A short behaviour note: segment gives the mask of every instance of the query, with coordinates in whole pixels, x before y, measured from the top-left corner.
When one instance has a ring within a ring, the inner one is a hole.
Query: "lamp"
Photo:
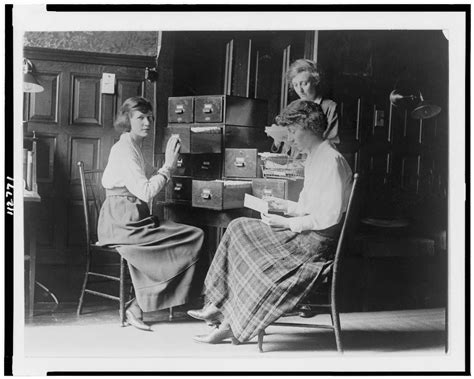
[[[415,119],[425,119],[433,117],[437,115],[441,112],[441,107],[440,107],[425,100],[421,92],[419,92],[419,96],[413,95],[403,95],[399,92],[397,90],[393,90],[390,94],[389,98],[392,105],[396,107],[401,105],[408,100],[413,101],[419,99],[419,102],[416,106],[411,112],[411,117]]]
[[[44,88],[39,83],[33,74],[34,70],[34,66],[32,62],[24,57],[23,64],[23,91],[30,93],[35,93],[44,91]]]

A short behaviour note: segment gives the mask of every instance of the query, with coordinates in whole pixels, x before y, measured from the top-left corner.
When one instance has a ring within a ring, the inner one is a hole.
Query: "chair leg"
[[[263,329],[258,332],[258,348],[260,353],[263,353],[263,339],[265,334],[265,330]]]
[[[91,263],[91,259],[89,253],[87,255],[86,269],[83,283],[82,287],[77,310],[77,316],[81,315],[82,310],[83,306],[85,291],[87,285],[88,279],[88,274],[90,270]]]
[[[126,265],[125,261],[121,256],[120,261],[120,281],[119,283],[120,287],[119,291],[120,307],[119,311],[120,315],[121,326],[126,326],[125,313],[125,263]]]
[[[173,307],[170,307],[169,310],[169,321],[173,321],[174,317]]]

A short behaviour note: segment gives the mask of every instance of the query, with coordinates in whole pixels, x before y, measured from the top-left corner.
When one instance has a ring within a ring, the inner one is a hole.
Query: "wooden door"
[[[144,96],[154,101],[154,85],[144,80],[144,66],[150,62],[122,59],[103,55],[67,53],[36,49],[26,51],[25,55],[34,63],[38,80],[45,88],[44,92],[27,94],[25,98],[25,117],[28,135],[34,131],[39,140],[37,159],[38,191],[42,199],[37,225],[38,247],[38,281],[43,282],[51,281],[50,289],[60,297],[75,296],[78,292],[83,271],[85,235],[79,177],[76,163],[81,160],[87,169],[104,169],[112,146],[120,137],[113,127],[113,120],[118,108],[126,98],[137,95]],[[112,73],[116,75],[115,94],[101,94],[101,73]],[[153,163],[154,143],[154,128],[153,133],[145,142],[144,151],[147,159]],[[97,215],[91,205],[93,225],[97,224]],[[100,176],[96,176],[94,184],[100,186]]]

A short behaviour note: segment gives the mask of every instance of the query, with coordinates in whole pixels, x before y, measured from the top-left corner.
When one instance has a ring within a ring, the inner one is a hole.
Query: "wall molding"
[[[154,67],[156,63],[155,57],[130,55],[93,52],[88,52],[56,49],[33,47],[23,47],[24,56],[29,59],[68,62],[93,64],[135,67]]]

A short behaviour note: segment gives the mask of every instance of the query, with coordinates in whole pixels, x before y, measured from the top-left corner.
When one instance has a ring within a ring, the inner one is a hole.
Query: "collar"
[[[319,104],[317,105],[321,105],[322,100],[322,96],[320,95],[318,95],[314,101],[314,103]]]

